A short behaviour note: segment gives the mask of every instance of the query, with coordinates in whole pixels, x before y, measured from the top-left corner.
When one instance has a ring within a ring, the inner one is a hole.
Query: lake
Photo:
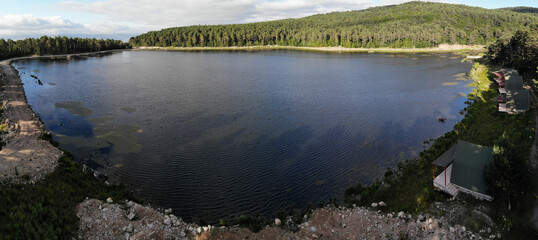
[[[358,183],[368,184],[380,179],[387,168],[394,168],[397,163],[414,156],[424,149],[424,141],[437,137],[450,130],[463,116],[458,113],[465,107],[466,96],[472,89],[467,85],[471,82],[466,75],[472,64],[460,62],[464,56],[452,54],[333,54],[291,51],[221,52],[172,52],[126,51],[106,56],[75,60],[51,61],[35,60],[12,63],[21,76],[29,103],[51,132],[62,148],[73,153],[76,160],[107,174],[111,181],[124,183],[140,197],[158,207],[174,209],[174,213],[186,220],[203,219],[210,222],[240,214],[258,214],[270,217],[289,206],[304,207],[308,204],[326,203],[332,197],[342,198],[344,189]],[[444,122],[437,121],[439,117],[446,118]]]

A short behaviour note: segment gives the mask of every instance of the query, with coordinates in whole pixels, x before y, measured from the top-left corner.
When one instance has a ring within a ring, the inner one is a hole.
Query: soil
[[[234,46],[228,47],[136,47],[132,50],[177,50],[181,51],[204,50],[256,50],[279,49],[300,50],[320,51],[327,52],[386,52],[390,53],[397,52],[405,53],[428,52],[447,52],[463,50],[478,51],[483,51],[485,50],[484,46],[478,45],[456,45],[442,44],[434,48],[357,48],[335,47],[306,47],[284,46],[273,45],[261,46],[256,46],[238,47]]]
[[[0,81],[3,89],[0,96],[2,100],[3,108],[3,120],[7,125],[7,129],[2,135],[2,142],[5,144],[0,151],[0,182],[34,182],[54,170],[58,164],[58,159],[63,153],[48,141],[40,139],[40,137],[44,131],[44,127],[27,103],[21,81],[15,69],[6,62],[0,62]]]
[[[346,208],[325,207],[315,210],[305,222],[297,226],[290,219],[284,220],[275,220],[275,223],[255,234],[248,229],[236,226],[228,227],[202,226],[194,224],[187,224],[167,210],[162,213],[150,207],[146,207],[130,201],[123,201],[118,204],[107,203],[94,199],[89,199],[77,206],[77,215],[80,220],[79,239],[228,239],[236,240],[243,239],[488,239],[501,238],[498,234],[485,232],[481,234],[476,234],[459,225],[450,226],[446,218],[439,219],[426,216],[412,217],[408,214],[402,213],[382,214],[381,211],[370,210],[362,207]],[[296,231],[290,231],[290,229],[295,227]],[[130,213],[133,218],[129,220]]]

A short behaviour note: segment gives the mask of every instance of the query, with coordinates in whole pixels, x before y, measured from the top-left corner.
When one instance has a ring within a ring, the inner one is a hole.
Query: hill
[[[511,36],[515,31],[526,28],[530,25],[538,23],[538,16],[505,10],[496,10],[452,4],[420,2],[411,2],[403,4],[370,8],[365,10],[360,10],[322,14],[296,19],[291,19],[243,24],[217,25],[204,25],[169,28],[158,31],[153,31],[131,38],[130,43],[134,46],[157,46],[164,47],[168,46],[191,47],[196,46],[205,47],[269,45],[276,45],[322,47],[327,46],[360,47],[374,48],[378,47],[409,48],[435,47],[442,43],[454,44],[483,45],[493,42],[498,38]]]
[[[521,13],[529,13],[538,14],[538,8],[528,7],[522,6],[518,6],[520,7],[513,7],[505,8],[501,8],[501,10],[506,10]]]

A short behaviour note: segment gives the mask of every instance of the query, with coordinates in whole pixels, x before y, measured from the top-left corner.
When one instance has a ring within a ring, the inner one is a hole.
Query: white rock
[[[314,232],[318,231],[317,230],[317,228],[313,226],[312,226],[310,230]]]
[[[375,208],[376,207],[379,205],[376,203],[371,203],[371,206]]]
[[[206,226],[204,226],[203,229],[204,233],[206,231],[208,231],[208,227]]]
[[[109,197],[109,199],[108,197],[106,201],[108,201],[106,202],[110,204],[113,203],[113,202],[112,198]]]
[[[379,206],[384,207],[387,205],[382,201],[381,200],[378,204]]]
[[[132,212],[130,213],[129,213],[127,217],[129,220],[133,220],[133,219],[136,215]]]
[[[312,234],[312,237],[315,239],[319,238],[318,237],[316,234]]]
[[[454,227],[450,227],[449,230],[450,228],[450,232],[455,232],[455,231]]]
[[[275,218],[275,225],[278,226],[281,224],[281,220],[279,218]]]
[[[398,217],[401,218],[405,217],[405,215],[403,211],[401,211],[398,213]]]
[[[127,232],[132,232],[133,231],[133,227],[131,223],[127,226],[126,231]]]
[[[432,217],[431,219],[430,217],[428,220],[428,223],[432,223],[433,221]]]
[[[463,225],[462,230],[462,231],[466,231],[466,229]]]
[[[491,233],[491,228],[488,227],[487,230],[488,233]]]
[[[171,219],[169,218],[165,218],[163,222],[165,223],[163,224],[170,225],[171,223]]]
[[[201,233],[202,232],[202,228],[200,227],[198,227],[197,230],[198,233]]]

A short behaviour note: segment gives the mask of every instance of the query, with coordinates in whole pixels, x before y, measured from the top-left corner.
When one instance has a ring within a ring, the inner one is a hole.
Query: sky
[[[404,3],[410,0],[32,0],[0,0],[0,38],[21,39],[29,37],[39,37],[43,35],[54,36],[64,35],[69,36],[107,38],[125,40],[145,32],[170,27],[196,25],[242,23],[302,17],[315,14],[339,11],[358,10],[376,6]],[[538,0],[429,0],[436,2],[456,3],[493,9],[505,7],[522,6],[538,7]]]

